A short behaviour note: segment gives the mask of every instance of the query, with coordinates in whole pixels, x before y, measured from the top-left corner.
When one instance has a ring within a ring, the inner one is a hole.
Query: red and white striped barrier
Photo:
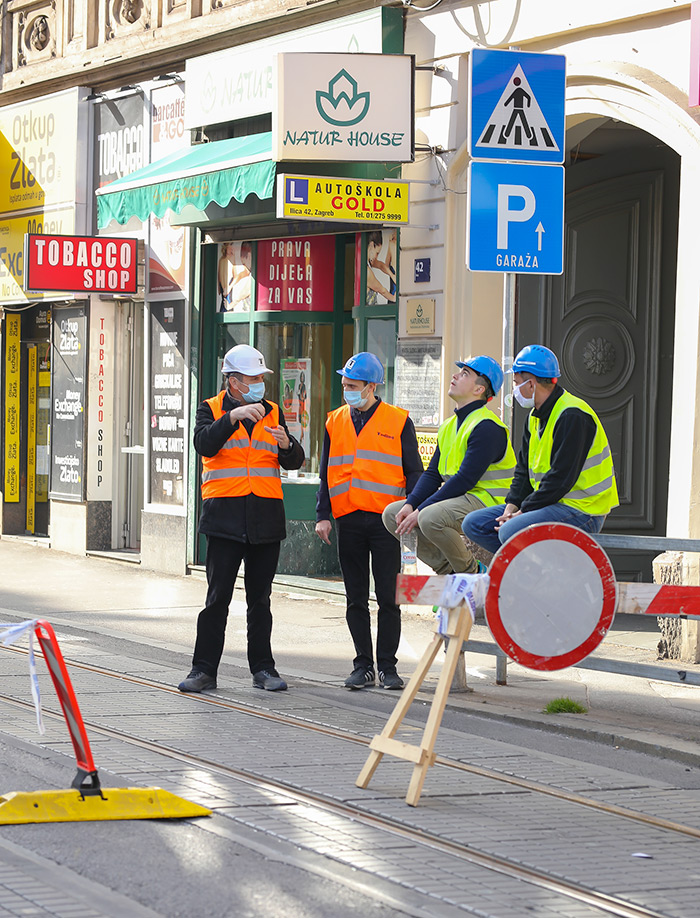
[[[612,623],[615,612],[660,616],[700,616],[700,587],[616,582],[614,572],[607,555],[597,542],[581,530],[562,524],[538,524],[523,530],[504,544],[494,556],[487,574],[444,577],[399,574],[397,582],[397,601],[406,604],[444,604],[451,581],[460,580],[469,584],[471,597],[484,607],[487,622],[497,644],[514,661],[538,670],[553,670],[571,666],[588,656],[601,643]]]

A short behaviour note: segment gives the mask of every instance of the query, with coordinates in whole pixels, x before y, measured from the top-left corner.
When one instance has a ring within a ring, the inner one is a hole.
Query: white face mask
[[[362,390],[354,390],[344,389],[344,398],[347,404],[351,407],[360,409],[364,408],[368,400],[368,396],[363,397],[362,393],[369,387],[365,386]]]
[[[515,399],[522,408],[533,408],[535,404],[534,392],[531,397],[526,397],[521,393],[522,386],[526,385],[528,381],[527,381],[514,388],[513,395]]]

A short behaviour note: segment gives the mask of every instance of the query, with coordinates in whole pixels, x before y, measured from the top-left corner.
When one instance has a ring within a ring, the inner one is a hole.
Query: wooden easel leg
[[[363,788],[367,787],[384,753],[381,748],[383,740],[390,740],[396,732],[407,712],[426,676],[434,659],[442,645],[442,638],[436,633],[423,654],[414,673],[402,693],[394,710],[381,733],[374,737],[370,745],[371,751],[356,781],[356,786]]]
[[[417,806],[428,770],[434,760],[433,751],[453,677],[461,654],[463,641],[467,640],[472,626],[472,618],[467,606],[463,604],[449,614],[457,618],[454,626],[449,628],[450,640],[427,722],[419,748],[422,754],[415,765],[405,801],[412,806]]]

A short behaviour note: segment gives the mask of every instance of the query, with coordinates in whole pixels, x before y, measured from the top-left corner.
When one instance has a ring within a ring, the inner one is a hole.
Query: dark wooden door
[[[669,149],[662,147],[610,155],[567,168],[565,272],[561,277],[519,278],[515,350],[528,343],[543,342],[560,356],[563,386],[586,400],[599,415],[611,443],[621,504],[611,514],[604,529],[609,532],[656,534],[665,532],[668,477],[678,198],[678,159]],[[622,554],[613,559],[620,578],[650,580],[650,556]]]

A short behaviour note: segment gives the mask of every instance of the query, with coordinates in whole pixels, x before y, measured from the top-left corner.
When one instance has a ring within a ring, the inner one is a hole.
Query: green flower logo
[[[341,69],[328,83],[328,92],[316,91],[316,106],[319,113],[324,120],[331,124],[341,126],[348,126],[356,124],[362,120],[368,112],[370,101],[370,92],[357,93],[357,83],[345,69]]]

